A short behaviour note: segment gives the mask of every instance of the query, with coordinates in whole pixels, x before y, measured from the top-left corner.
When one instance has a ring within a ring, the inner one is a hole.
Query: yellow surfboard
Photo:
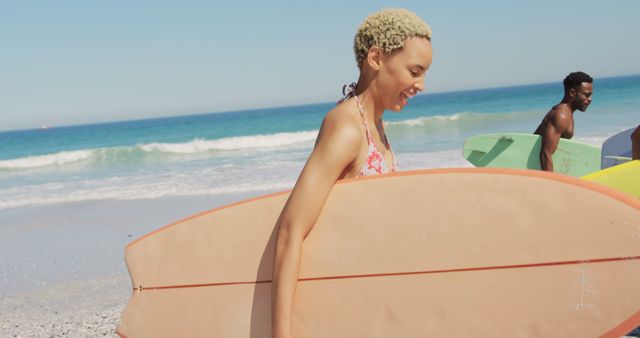
[[[632,195],[637,198],[640,198],[640,160],[636,160],[604,169],[587,175],[582,177],[583,179],[605,185]]]

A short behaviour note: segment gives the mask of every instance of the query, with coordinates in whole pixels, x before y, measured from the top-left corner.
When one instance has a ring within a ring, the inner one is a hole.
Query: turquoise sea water
[[[0,209],[91,200],[114,199],[139,199],[171,196],[209,195],[248,191],[270,191],[291,188],[310,151],[323,116],[335,103],[309,105],[90,125],[7,132],[0,133]],[[474,135],[501,132],[532,132],[549,108],[561,100],[563,84],[557,83],[421,95],[414,97],[401,113],[387,112],[384,116],[389,139],[397,155],[401,169],[468,166],[461,156],[461,146],[466,138]],[[593,101],[587,112],[576,112],[576,140],[599,145],[609,136],[640,123],[640,76],[595,79]]]

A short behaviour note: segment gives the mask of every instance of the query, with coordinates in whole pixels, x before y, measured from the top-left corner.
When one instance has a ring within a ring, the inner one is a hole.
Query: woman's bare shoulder
[[[339,134],[345,133],[349,135],[357,134],[358,136],[361,132],[361,119],[356,106],[352,98],[338,105],[327,113],[323,121],[323,128],[331,128],[332,132],[336,132]]]
[[[339,127],[343,127],[349,129],[357,129],[359,130],[362,124],[362,121],[358,112],[358,109],[353,98],[339,104],[329,111],[325,117],[323,123],[335,125]]]

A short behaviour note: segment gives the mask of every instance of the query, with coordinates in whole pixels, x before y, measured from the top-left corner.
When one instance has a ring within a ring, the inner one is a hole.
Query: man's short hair
[[[575,88],[579,86],[583,83],[591,83],[593,82],[593,78],[587,74],[583,72],[579,71],[570,73],[563,81],[564,89],[565,91],[569,91],[570,89]]]

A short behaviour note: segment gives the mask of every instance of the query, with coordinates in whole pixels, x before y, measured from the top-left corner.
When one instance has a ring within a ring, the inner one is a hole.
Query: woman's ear
[[[382,62],[384,58],[384,53],[382,49],[377,46],[372,46],[368,51],[366,60],[370,67],[375,70],[379,70],[382,64]]]

